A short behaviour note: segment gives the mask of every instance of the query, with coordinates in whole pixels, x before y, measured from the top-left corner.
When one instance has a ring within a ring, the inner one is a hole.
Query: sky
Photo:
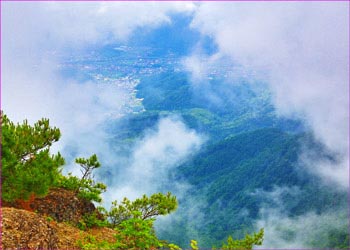
[[[107,143],[108,134],[100,128],[113,112],[122,108],[128,100],[127,93],[110,85],[97,85],[92,81],[63,77],[57,69],[61,53],[69,51],[82,51],[90,47],[118,43],[140,43],[145,42],[137,37],[142,33],[158,46],[169,44],[182,51],[183,64],[190,75],[194,90],[204,88],[202,79],[208,74],[208,65],[220,66],[223,61],[239,65],[249,72],[255,72],[256,77],[264,81],[272,95],[272,102],[279,116],[301,120],[319,142],[337,156],[335,161],[320,159],[307,147],[300,156],[300,160],[310,172],[321,177],[329,187],[345,191],[349,186],[349,2],[343,2],[141,2],[2,2],[1,90],[1,107],[12,120],[19,122],[26,118],[31,122],[47,116],[52,124],[59,127],[63,135],[55,150],[62,150],[69,145],[74,147],[81,155],[86,156],[97,153],[103,163],[114,164],[115,160]],[[163,175],[172,169],[175,161],[183,161],[194,151],[198,150],[205,142],[205,136],[187,128],[180,117],[169,117],[162,120],[135,144],[128,175],[145,181],[154,164],[154,157],[162,159]],[[133,198],[140,192],[133,183],[125,187]],[[278,212],[260,224],[270,225],[274,218],[282,215]],[[174,152],[174,158],[168,159],[165,155],[169,146]],[[149,163],[146,170],[140,172],[139,161]],[[145,184],[150,193],[156,188]],[[236,86],[227,84],[226,88],[231,89]],[[181,144],[173,138],[181,138]],[[310,221],[318,216],[310,215]],[[178,34],[175,38],[168,34]],[[211,95],[210,91],[206,91],[207,96]]]

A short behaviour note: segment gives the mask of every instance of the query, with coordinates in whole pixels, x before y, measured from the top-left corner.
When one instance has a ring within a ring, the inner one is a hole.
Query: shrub
[[[233,239],[230,235],[227,241],[227,244],[224,243],[222,247],[222,249],[236,250],[236,249],[239,250],[240,249],[249,250],[253,249],[253,246],[256,245],[262,245],[264,233],[264,229],[259,229],[261,230],[257,233],[255,233],[252,235],[247,234],[244,239],[238,240],[233,240]]]
[[[28,124],[28,120],[24,120],[22,124],[15,124],[9,120],[7,116],[2,111],[1,116],[1,126],[2,130],[1,137],[1,155],[2,171],[1,175],[2,191],[2,198],[6,201],[13,201],[19,199],[28,200],[30,196],[34,194],[40,196],[46,195],[49,189],[56,181],[60,174],[61,167],[64,163],[62,156],[58,153],[54,155],[50,155],[50,148],[53,143],[59,140],[61,135],[59,129],[50,127],[49,119],[41,119],[32,126]]]
[[[170,193],[164,194],[160,193],[156,193],[148,197],[145,195],[141,198],[139,198],[132,202],[129,199],[125,198],[123,200],[119,205],[117,201],[112,202],[112,206],[110,210],[107,214],[110,220],[112,226],[114,227],[126,220],[134,218],[134,212],[140,212],[140,219],[144,220],[154,218],[160,215],[164,215],[168,214],[173,211],[177,209],[177,198]]]
[[[86,200],[91,201],[100,202],[102,201],[101,194],[106,191],[106,185],[102,183],[98,182],[96,183],[93,179],[92,171],[101,166],[95,154],[88,159],[82,158],[77,158],[76,161],[81,167],[82,177],[80,178],[74,176],[70,173],[66,176],[61,175],[56,183],[56,186],[64,188],[70,190],[74,191],[77,195],[79,197]]]
[[[116,234],[117,242],[115,246],[118,249],[145,249],[158,248],[163,246],[156,236],[154,231],[153,226],[154,219],[150,219],[146,220],[142,219],[142,214],[139,212],[133,212],[132,218],[124,221],[119,224],[115,229],[119,232]]]

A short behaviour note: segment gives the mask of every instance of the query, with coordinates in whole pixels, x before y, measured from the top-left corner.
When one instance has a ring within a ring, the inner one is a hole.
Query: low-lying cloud
[[[265,201],[260,209],[260,216],[255,225],[257,230],[263,227],[265,232],[263,244],[256,249],[277,248],[281,248],[296,249],[318,247],[326,247],[332,244],[332,235],[343,235],[348,233],[347,216],[347,210],[343,207],[339,207],[322,213],[318,213],[314,211],[310,211],[301,215],[291,216],[290,209],[283,202],[283,196],[289,196],[293,200],[298,201],[298,196],[303,195],[301,190],[296,187],[276,187],[270,192],[260,190],[254,193],[255,196],[258,196]]]
[[[195,10],[195,4],[188,2],[184,3],[174,2],[161,3],[149,2],[141,4],[133,2],[81,2],[77,3],[71,2],[27,2],[23,3],[13,2],[7,2],[3,4],[3,19],[4,31],[3,38],[11,43],[5,46],[11,46],[14,50],[17,46],[35,48],[35,47],[46,48],[80,48],[85,45],[90,44],[99,45],[117,41],[126,41],[134,31],[138,28],[152,29],[162,25],[171,23],[171,15],[178,13],[190,14]],[[16,50],[22,54],[23,51]],[[25,51],[29,53],[32,51]]]
[[[105,199],[111,201],[116,199],[120,200],[124,197],[131,199],[135,199],[145,194],[149,195],[156,192],[161,192],[172,191],[179,192],[186,189],[187,183],[175,182],[171,178],[176,167],[180,165],[199,150],[204,141],[204,137],[200,135],[193,130],[187,128],[180,117],[172,116],[160,119],[156,127],[147,129],[143,137],[136,142],[131,154],[129,165],[123,167],[122,180],[118,183],[111,183],[109,190],[105,195]]]
[[[27,119],[32,123],[43,117],[49,118],[52,125],[59,127],[62,133],[62,138],[55,146],[55,150],[63,150],[68,147],[72,158],[78,156],[87,157],[94,153],[98,154],[102,163],[107,164],[113,162],[113,153],[107,142],[108,136],[103,129],[104,122],[120,113],[123,105],[129,102],[130,94],[112,84],[98,83],[94,81],[80,81],[76,79],[63,78],[58,69],[64,55],[73,51],[83,51],[92,46],[101,47],[106,44],[127,40],[137,28],[151,29],[171,23],[171,15],[175,13],[191,13],[195,6],[191,3],[146,3],[141,5],[136,3],[120,3],[88,2],[84,3],[52,2],[3,2],[2,7],[2,49],[1,53],[2,65],[2,108],[12,120],[18,122]]]
[[[211,37],[217,45],[218,49],[215,55],[211,55],[209,59],[222,57],[229,58],[236,65],[240,65],[249,71],[261,72],[255,76],[267,83],[272,95],[273,102],[279,115],[301,119],[313,133],[316,139],[325,145],[330,152],[338,155],[338,164],[333,164],[332,169],[340,174],[327,175],[329,171],[323,168],[318,168],[314,163],[310,168],[315,173],[343,188],[347,188],[349,183],[348,178],[339,178],[339,176],[348,176],[349,148],[349,71],[349,31],[348,22],[349,16],[347,4],[342,2],[284,3],[266,2],[264,3],[209,3],[201,4],[196,11],[191,25],[195,29],[199,30],[203,35]],[[185,60],[187,68],[191,70],[196,78],[201,74],[205,74],[205,67],[200,67],[201,56],[195,52],[192,57]]]
[[[229,59],[233,65],[244,68],[248,74],[247,83],[258,80],[267,86],[272,96],[272,100],[278,115],[301,120],[320,144],[325,148],[329,157],[320,157],[318,151],[305,145],[299,157],[299,165],[320,178],[331,190],[348,191],[349,185],[349,20],[348,4],[339,2],[308,2],[278,3],[274,2],[254,3],[205,3],[198,6],[191,25],[205,36],[209,37],[217,44],[217,51],[212,55],[203,55],[197,47],[192,55],[184,60],[186,68],[192,73],[194,87],[207,89],[208,81],[202,80],[210,73],[210,69],[201,62],[208,60],[210,64],[220,65],[222,59]],[[300,190],[288,187],[284,188],[280,187],[271,192],[265,192],[268,202],[260,208],[260,219],[256,221],[256,229],[265,228],[265,238],[262,248],[297,248],[329,246],[328,233],[332,231],[348,232],[347,210],[334,204],[334,210],[318,213],[312,210],[293,217],[288,213],[283,200],[279,196],[284,193],[297,195]],[[226,88],[235,89],[235,79],[243,74],[232,66],[234,76]],[[207,90],[209,98],[213,94]],[[323,236],[323,242],[319,239]]]

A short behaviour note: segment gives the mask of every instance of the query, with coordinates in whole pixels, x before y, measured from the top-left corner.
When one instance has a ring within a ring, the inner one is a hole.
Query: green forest
[[[228,102],[214,105],[199,94],[194,95],[189,82],[184,73],[166,72],[153,76],[145,77],[137,87],[137,97],[142,98],[145,111],[109,124],[109,130],[113,136],[111,145],[120,145],[124,154],[123,145],[131,145],[143,135],[145,128],[153,127],[164,117],[174,115],[180,116],[182,120],[188,127],[206,135],[209,139],[200,152],[177,167],[171,177],[175,181],[184,180],[193,187],[187,195],[187,200],[178,200],[182,204],[176,212],[177,216],[169,228],[161,228],[159,235],[183,246],[190,240],[191,236],[200,232],[200,242],[205,246],[221,245],[226,239],[226,235],[231,234],[236,238],[242,238],[245,234],[254,232],[256,221],[261,218],[260,209],[267,203],[274,207],[274,203],[256,195],[257,190],[265,192],[272,192],[277,188],[284,187],[291,190],[298,190],[297,194],[283,193],[280,198],[287,217],[294,219],[312,212],[318,214],[340,209],[339,218],[347,218],[347,193],[326,186],[319,177],[309,172],[305,167],[300,165],[299,158],[305,147],[312,149],[319,159],[334,159],[333,155],[320,145],[309,130],[300,121],[278,117],[274,108],[271,104],[271,95],[262,87],[255,91],[243,81],[236,83],[235,93],[220,92],[224,87],[219,85],[226,84],[219,80],[210,83],[216,88],[210,90]],[[333,224],[340,226],[335,229],[329,229],[327,225],[320,226],[320,233],[312,236],[307,241],[308,247],[348,248],[349,239],[346,221],[340,219]],[[206,219],[194,223],[189,221],[185,215],[193,203],[204,204],[201,210]],[[284,239],[290,242],[295,241],[296,228],[281,230]]]

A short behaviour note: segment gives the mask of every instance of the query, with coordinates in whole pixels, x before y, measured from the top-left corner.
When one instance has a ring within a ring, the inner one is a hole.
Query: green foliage
[[[340,249],[348,249],[350,248],[350,244],[349,233],[348,228],[347,228],[343,230],[336,230],[334,229],[329,231],[328,234],[329,234],[328,237],[327,236],[329,242],[328,242],[327,246],[336,246],[333,248]]]
[[[51,222],[55,220],[50,216],[47,216],[46,219],[47,222]]]
[[[92,171],[100,167],[101,166],[95,154],[88,159],[82,158],[77,158],[76,163],[80,165],[82,174],[82,178],[79,178],[69,173],[68,176],[60,176],[56,184],[56,186],[65,188],[73,191],[77,193],[78,197],[82,198],[89,201],[93,201],[100,202],[102,201],[101,194],[106,191],[106,185],[102,183],[94,181]]]
[[[81,185],[78,193],[78,197],[82,198],[89,201],[93,201],[100,202],[102,201],[101,194],[106,191],[106,185],[102,183],[96,183],[92,180],[85,180],[81,182]]]
[[[76,243],[79,248],[83,250],[97,250],[102,249],[106,250],[115,249],[113,245],[114,244],[109,243],[106,241],[99,241],[92,235],[88,235],[83,238],[76,241],[78,242]]]
[[[140,213],[140,219],[145,220],[153,218],[160,215],[164,215],[168,214],[173,211],[177,208],[177,198],[169,193],[165,195],[161,193],[157,193],[148,197],[145,195],[141,198],[139,198],[132,202],[129,199],[125,198],[123,200],[119,205],[117,201],[112,202],[112,206],[108,215],[112,225],[114,227],[126,220],[134,218],[135,211]]]
[[[118,249],[145,249],[158,248],[163,246],[162,242],[158,239],[154,232],[153,225],[154,219],[148,219],[146,220],[142,219],[142,215],[141,212],[135,211],[132,214],[132,218],[123,221],[115,228],[118,232],[116,235],[117,240],[116,247]]]
[[[47,194],[49,187],[53,185],[60,173],[60,167],[64,164],[64,160],[60,154],[50,155],[50,148],[53,143],[59,140],[61,134],[59,129],[55,127],[51,128],[48,119],[41,119],[32,126],[28,124],[28,120],[24,120],[22,124],[15,124],[9,120],[5,114],[1,113],[1,126],[2,130],[1,139],[1,150],[2,172],[1,178],[2,188],[2,198],[7,201],[12,201],[18,199],[28,199],[32,193],[39,196]]]
[[[68,173],[68,176],[60,175],[55,184],[55,186],[64,188],[65,189],[74,191],[78,190],[81,184],[80,182],[81,182],[80,178],[77,177],[72,175],[72,173]]]
[[[79,243],[83,249],[110,249],[142,249],[159,248],[168,244],[159,240],[155,234],[153,227],[153,223],[156,216],[167,214],[176,209],[177,205],[176,197],[168,193],[166,195],[159,193],[147,197],[146,195],[132,202],[125,197],[121,205],[114,201],[111,209],[108,213],[104,207],[97,207],[98,213],[85,215],[79,223],[78,227],[82,230],[86,230],[87,228],[105,226],[113,227],[116,231],[116,236],[117,242],[112,244],[104,242],[100,243],[92,239],[83,243]],[[178,249],[176,245],[172,244],[172,249]],[[108,216],[109,221],[105,220]]]
[[[184,108],[188,108],[193,106],[192,96],[190,83],[188,82],[185,74],[178,73],[174,74],[175,73],[170,74],[167,72],[158,75],[158,74],[147,77],[146,76],[137,87],[137,97],[142,96],[144,99],[142,103],[144,107],[148,110],[174,110]]]
[[[264,229],[259,229],[261,230],[257,233],[255,233],[252,235],[246,234],[245,238],[240,240],[233,240],[233,239],[230,235],[227,241],[227,244],[224,243],[222,246],[222,249],[234,250],[239,249],[249,250],[253,249],[253,246],[256,245],[261,245],[263,241],[264,231]]]
[[[169,250],[181,250],[181,248],[175,244],[171,243],[166,246]]]
[[[142,249],[159,248],[165,246],[175,250],[181,249],[179,247],[173,244],[169,245],[165,242],[160,241],[155,234],[153,227],[153,223],[156,216],[165,215],[175,210],[177,206],[177,202],[176,197],[171,195],[171,193],[163,194],[159,192],[148,197],[145,195],[141,198],[131,201],[125,197],[120,205],[116,201],[112,203],[112,209],[108,212],[102,207],[98,207],[99,217],[95,213],[84,217],[84,219],[80,221],[79,226],[82,230],[95,226],[108,226],[113,227],[116,231],[116,236],[117,242],[112,244],[105,244],[103,249]],[[84,243],[82,249],[98,249],[102,247],[98,242],[91,240]],[[101,216],[104,218],[108,217],[109,221],[99,218]]]
[[[198,250],[199,248],[198,249],[198,244],[196,240],[191,240],[190,243],[191,249],[194,250]]]
[[[82,174],[82,180],[87,179],[93,179],[92,172],[95,169],[99,168],[101,165],[98,160],[96,154],[94,154],[89,158],[88,159],[82,158],[77,158],[75,161],[76,163],[80,165]]]
[[[68,176],[60,176],[58,181],[56,184],[56,186],[64,188],[70,190],[75,191],[79,197],[86,200],[91,201],[101,202],[102,201],[101,194],[106,191],[106,185],[102,183],[95,183],[93,180],[89,179],[81,179],[69,173]]]
[[[87,214],[83,215],[83,218],[81,219],[77,225],[77,227],[81,230],[85,230],[90,228],[99,227],[105,227],[109,226],[109,222],[104,218],[104,215],[95,211],[94,212]]]

